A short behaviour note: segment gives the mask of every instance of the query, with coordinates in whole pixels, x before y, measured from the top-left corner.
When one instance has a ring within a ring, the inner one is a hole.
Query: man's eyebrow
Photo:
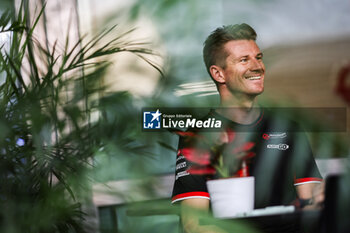
[[[237,59],[246,58],[250,56],[248,55],[243,55],[236,58]]]

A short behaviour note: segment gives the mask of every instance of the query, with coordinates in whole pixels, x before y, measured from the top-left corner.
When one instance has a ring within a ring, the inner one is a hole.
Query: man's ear
[[[211,75],[214,80],[218,83],[223,84],[225,83],[225,79],[224,75],[223,70],[221,67],[214,65],[212,65],[209,69]]]

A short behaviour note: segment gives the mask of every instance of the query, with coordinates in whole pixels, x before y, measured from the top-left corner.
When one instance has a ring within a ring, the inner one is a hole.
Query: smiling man
[[[209,71],[212,77],[217,83],[221,98],[222,105],[241,105],[245,103],[253,103],[255,97],[263,92],[264,88],[264,76],[265,68],[262,59],[263,56],[254,40],[234,40],[226,43],[223,47],[227,54],[224,65],[220,66],[214,64],[209,66]]]
[[[256,97],[264,91],[264,81],[265,67],[263,61],[263,55],[255,41],[257,35],[253,28],[246,24],[239,25],[231,25],[216,29],[207,39],[203,51],[204,61],[208,72],[217,86],[220,96],[221,107],[233,107],[233,110],[227,109],[223,112],[222,108],[216,111],[239,123],[251,123],[258,117],[259,113],[254,107],[256,106]]]
[[[257,106],[257,98],[264,90],[265,67],[263,61],[263,55],[256,43],[256,33],[253,28],[246,24],[222,26],[212,32],[204,43],[203,56],[207,71],[215,83],[220,95],[220,107],[208,114],[222,120],[227,128],[219,134],[219,141],[227,148],[221,147],[220,153],[224,156],[235,156],[232,151],[236,151],[248,155],[249,159],[244,162],[245,171],[238,167],[230,167],[230,176],[250,175],[255,177],[255,208],[262,208],[273,205],[289,205],[296,197],[308,204],[313,197],[313,191],[322,179],[315,164],[310,147],[304,134],[298,135],[289,132],[283,127],[276,128],[270,119],[272,115]],[[205,226],[200,226],[198,219],[186,211],[187,207],[208,211],[210,207],[210,197],[206,185],[206,180],[218,178],[215,168],[206,162],[194,158],[201,154],[203,159],[213,155],[212,146],[203,147],[203,137],[182,138],[180,138],[177,162],[176,173],[176,178],[173,191],[173,203],[177,202],[181,203],[183,226],[187,232],[220,232],[220,230]]]

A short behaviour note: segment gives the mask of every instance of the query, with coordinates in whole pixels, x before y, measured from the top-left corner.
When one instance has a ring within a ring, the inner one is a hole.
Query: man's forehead
[[[234,40],[227,42],[224,46],[225,51],[230,55],[237,57],[246,56],[255,56],[262,52],[260,50],[259,48],[254,40]]]

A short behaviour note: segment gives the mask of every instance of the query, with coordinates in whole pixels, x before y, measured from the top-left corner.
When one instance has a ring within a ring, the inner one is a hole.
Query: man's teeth
[[[245,79],[252,80],[258,80],[262,77],[260,76],[256,76],[254,77],[248,77]]]

